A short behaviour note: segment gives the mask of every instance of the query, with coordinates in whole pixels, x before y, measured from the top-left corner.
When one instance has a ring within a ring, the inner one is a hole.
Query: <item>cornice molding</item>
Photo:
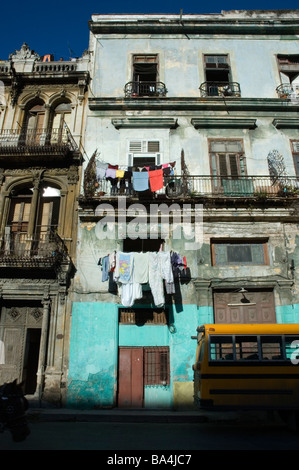
[[[93,97],[88,99],[89,109],[93,111],[106,110],[110,112],[115,111],[123,111],[134,110],[138,111],[145,110],[159,110],[163,111],[167,110],[179,112],[192,111],[190,112],[198,111],[202,112],[207,111],[211,111],[240,112],[244,117],[244,112],[259,112],[277,112],[288,113],[299,112],[299,103],[295,103],[289,100],[284,100],[277,98],[231,98],[227,99],[219,98],[202,98],[176,97],[170,98],[166,97],[154,98],[139,98],[141,99],[114,97]]]
[[[121,119],[112,119],[112,123],[116,129],[127,128],[163,128],[174,129],[178,126],[177,119],[171,118],[123,118],[125,119],[119,118]]]
[[[251,119],[240,117],[226,118],[220,117],[210,117],[212,118],[205,117],[200,118],[195,118],[191,119],[191,123],[196,129],[205,128],[233,128],[252,129],[256,129],[256,119]]]
[[[272,121],[273,126],[278,129],[289,128],[294,128],[299,129],[299,118],[277,118]]]

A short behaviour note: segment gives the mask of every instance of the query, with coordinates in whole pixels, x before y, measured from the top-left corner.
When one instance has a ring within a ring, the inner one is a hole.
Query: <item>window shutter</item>
[[[236,155],[232,154],[229,155],[230,167],[230,175],[233,176],[238,176],[238,170],[237,159]]]
[[[219,157],[219,166],[220,176],[226,176],[228,175],[226,159],[226,155],[224,154],[220,154]]]
[[[293,146],[293,150],[295,153],[299,153],[299,141],[294,141],[292,142]]]

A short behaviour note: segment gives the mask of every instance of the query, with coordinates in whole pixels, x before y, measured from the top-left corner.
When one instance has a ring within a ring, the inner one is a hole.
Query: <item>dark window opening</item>
[[[134,325],[141,326],[146,324],[149,325],[168,325],[168,310],[161,309],[141,308],[123,308],[119,310],[119,324]]]
[[[138,238],[134,240],[129,238],[124,240],[123,241],[123,252],[158,252],[161,246],[164,242],[164,240],[160,239],[146,239]]]
[[[206,82],[208,82],[208,92],[209,96],[219,96],[219,87],[222,88],[224,84],[228,84],[231,80],[230,73],[230,68],[227,56],[213,56],[205,55],[205,70]]]
[[[279,66],[280,74],[281,72],[283,81],[287,81],[284,78],[284,75],[291,84],[299,75],[299,55],[278,55],[277,57]]]

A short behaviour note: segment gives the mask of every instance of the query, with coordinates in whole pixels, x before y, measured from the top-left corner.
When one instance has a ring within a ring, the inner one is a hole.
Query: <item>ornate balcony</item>
[[[5,227],[5,235],[0,248],[0,264],[1,268],[25,268],[56,269],[60,264],[68,259],[67,250],[62,240],[54,230],[42,231],[40,227],[39,233],[31,237],[26,233],[20,232],[13,232],[11,227]]]
[[[279,98],[284,99],[294,99],[298,101],[299,99],[299,86],[294,85],[290,84],[282,84],[276,88],[276,92],[277,92]]]
[[[134,81],[128,82],[125,86],[124,91],[126,99],[127,98],[150,97],[162,97],[166,95],[167,91],[165,84],[163,82],[149,81]]]
[[[275,178],[268,176],[250,176],[236,177],[204,176],[191,176],[169,176],[164,178],[164,188],[154,193],[147,192],[154,197],[181,198],[190,198],[194,197],[205,198],[252,198],[261,201],[271,198],[299,197],[299,177],[291,177]],[[95,184],[94,193],[94,197],[107,198],[116,197],[121,195],[131,197],[138,197],[141,193],[134,191],[132,182],[128,184],[121,180],[116,184],[112,185],[110,181],[103,180]]]
[[[47,156],[49,162],[53,162],[53,160],[60,160],[65,157],[78,152],[78,147],[70,132],[66,129],[51,129],[50,131],[43,129],[39,129],[35,130],[31,129],[24,130],[20,129],[5,129],[0,132],[0,164],[7,166],[9,163],[7,156],[15,162],[22,163],[27,165],[31,163],[33,164],[38,162],[41,156]]]
[[[201,84],[199,88],[201,97],[240,97],[241,95],[240,84],[236,82],[228,82],[208,81]]]

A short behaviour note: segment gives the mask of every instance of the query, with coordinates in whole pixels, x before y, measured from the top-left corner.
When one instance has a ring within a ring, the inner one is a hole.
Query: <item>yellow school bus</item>
[[[294,410],[299,409],[299,324],[209,324],[197,327],[197,347],[195,363],[193,367],[194,373],[194,396],[195,404],[201,408],[210,409],[221,409],[240,410],[255,409]]]

